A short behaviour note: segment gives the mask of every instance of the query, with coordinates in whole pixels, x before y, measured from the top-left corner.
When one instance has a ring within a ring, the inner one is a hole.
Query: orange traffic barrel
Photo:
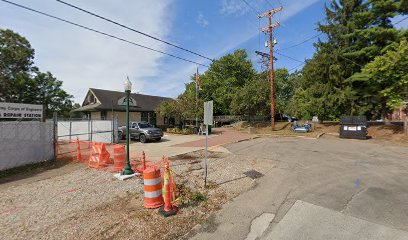
[[[125,146],[121,145],[117,145],[115,146],[114,147],[114,170],[115,172],[120,171],[122,171],[125,166],[126,162],[126,159]]]
[[[145,208],[157,208],[163,205],[162,188],[162,181],[161,177],[160,170],[152,167],[148,167],[143,171],[144,183],[144,204]]]

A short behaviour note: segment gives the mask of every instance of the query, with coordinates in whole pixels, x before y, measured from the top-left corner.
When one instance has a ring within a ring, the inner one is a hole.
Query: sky
[[[284,10],[274,15],[274,20],[282,24],[273,32],[278,42],[276,46],[277,50],[297,44],[317,34],[316,28],[318,21],[324,21],[324,6],[329,0],[153,0],[118,0],[114,1],[104,0],[64,0],[67,2],[161,39],[201,54],[212,59],[216,59],[237,49],[245,48],[257,71],[261,69],[255,51],[269,51],[265,46],[266,35],[258,29],[268,25],[266,19],[259,20],[257,15],[273,8],[283,6]],[[81,104],[89,88],[96,88],[123,91],[123,83],[128,75],[133,84],[132,91],[144,94],[172,97],[176,97],[182,92],[196,70],[197,65],[113,39],[10,5],[0,1],[0,28],[12,30],[27,38],[35,50],[34,64],[43,72],[50,71],[54,76],[63,81],[63,89],[74,96],[73,100]],[[209,65],[210,61],[125,29],[69,7],[54,0],[9,0],[11,1],[112,35],[202,64]],[[301,68],[300,62],[313,56],[315,39],[281,52],[293,59],[277,55],[276,68],[284,67],[293,71]],[[204,72],[207,68],[199,65],[199,72]],[[399,24],[406,28],[408,20]]]

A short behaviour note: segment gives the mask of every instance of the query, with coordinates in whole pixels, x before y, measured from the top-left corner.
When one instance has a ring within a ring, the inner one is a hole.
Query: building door
[[[156,126],[156,113],[154,112],[149,112],[149,123],[153,125],[154,126]]]
[[[148,122],[148,112],[141,112],[141,121],[144,122]]]

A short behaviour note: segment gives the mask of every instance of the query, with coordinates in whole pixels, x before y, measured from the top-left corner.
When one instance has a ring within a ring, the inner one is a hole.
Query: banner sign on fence
[[[43,114],[43,106],[41,105],[28,104],[12,103],[0,102],[0,118],[42,118]]]

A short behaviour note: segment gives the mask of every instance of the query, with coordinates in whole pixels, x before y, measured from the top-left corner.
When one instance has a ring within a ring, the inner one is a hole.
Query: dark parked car
[[[160,141],[163,136],[163,132],[160,128],[156,128],[149,123],[147,122],[131,122],[130,125],[130,139],[138,139],[143,143],[147,142],[149,140],[153,140]],[[119,127],[119,134],[118,132],[119,139],[126,139],[126,126],[121,126],[123,127]]]
[[[276,116],[274,117],[275,121],[285,121],[292,122],[297,121],[299,120],[295,117],[290,116],[285,114],[278,113],[274,115]],[[270,119],[270,115],[268,119],[269,121]]]

